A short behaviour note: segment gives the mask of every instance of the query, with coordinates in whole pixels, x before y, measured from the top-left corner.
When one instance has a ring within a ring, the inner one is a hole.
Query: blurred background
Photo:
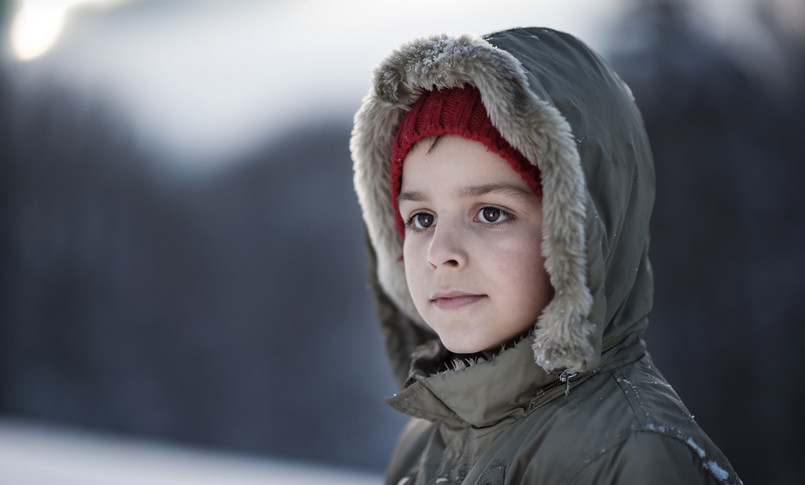
[[[86,450],[80,468],[124,463],[99,453],[134,440],[145,449],[197,450],[203,456],[250,457],[225,470],[244,470],[259,462],[265,476],[281,476],[273,464],[296,463],[294,470],[341,470],[350,484],[359,476],[378,482],[404,419],[382,401],[395,392],[368,293],[361,217],[352,186],[348,142],[352,116],[369,87],[370,69],[393,48],[412,38],[437,33],[488,32],[520,25],[550,26],[576,34],[605,56],[632,88],[648,127],[657,165],[657,199],[653,223],[652,257],[656,280],[656,302],[646,340],[657,364],[746,483],[798,483],[805,454],[805,387],[800,350],[805,342],[805,203],[800,186],[805,178],[805,2],[794,0],[407,1],[109,0],[9,0],[0,3],[0,446],[0,483],[22,483],[68,450]],[[195,469],[179,455],[158,452],[180,468]],[[154,466],[135,459],[130,468]]]

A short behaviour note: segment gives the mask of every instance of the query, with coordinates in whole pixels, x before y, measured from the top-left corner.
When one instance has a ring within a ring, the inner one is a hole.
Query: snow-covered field
[[[33,422],[0,418],[0,485],[210,485],[215,484],[238,485],[305,485],[309,484],[348,485],[381,484],[383,477],[366,473],[329,468],[319,465],[249,457],[181,447],[152,442],[53,427]]]

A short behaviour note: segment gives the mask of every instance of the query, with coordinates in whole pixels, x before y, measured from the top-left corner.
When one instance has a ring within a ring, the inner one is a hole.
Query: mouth
[[[480,294],[473,294],[461,292],[440,292],[433,295],[430,300],[437,308],[444,310],[452,310],[459,309],[472,304],[486,297],[486,295]]]

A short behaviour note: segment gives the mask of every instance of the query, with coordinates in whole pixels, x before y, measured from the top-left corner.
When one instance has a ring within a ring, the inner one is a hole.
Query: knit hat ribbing
[[[512,168],[523,177],[537,196],[541,197],[542,193],[539,169],[507,142],[493,125],[481,100],[480,92],[473,85],[459,88],[425,91],[413,105],[400,122],[392,147],[390,172],[392,204],[394,208],[397,230],[404,238],[404,223],[399,212],[397,200],[401,190],[403,162],[413,145],[424,138],[449,134],[459,135],[465,138],[483,143],[488,149],[508,161]]]

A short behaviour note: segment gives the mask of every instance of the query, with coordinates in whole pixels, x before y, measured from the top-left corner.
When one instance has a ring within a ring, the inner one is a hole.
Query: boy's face
[[[487,150],[484,144],[455,135],[445,135],[428,154],[431,139],[423,140],[412,148],[404,162],[399,209],[406,226],[403,250],[405,270],[409,290],[418,311],[428,325],[436,332],[447,349],[456,353],[472,353],[494,349],[519,335],[532,326],[553,294],[540,251],[542,215],[541,202],[523,178],[500,156]]]

